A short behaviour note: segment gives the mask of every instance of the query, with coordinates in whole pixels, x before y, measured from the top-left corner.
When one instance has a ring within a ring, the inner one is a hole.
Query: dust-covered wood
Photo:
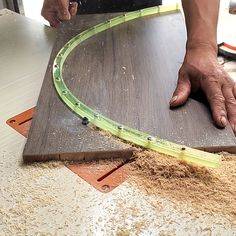
[[[169,110],[169,100],[176,85],[178,70],[182,63],[185,49],[186,33],[183,19],[180,13],[166,15],[147,17],[129,22],[101,33],[85,41],[74,50],[65,62],[63,74],[66,84],[80,100],[100,113],[125,125],[174,142],[200,148],[221,151],[227,146],[227,150],[235,150],[235,138],[229,126],[224,129],[217,129],[212,122],[211,115],[206,105],[191,98],[186,105],[178,109]],[[97,131],[81,124],[81,120],[66,107],[58,97],[52,83],[52,77],[51,66],[57,52],[69,39],[83,30],[116,14],[105,14],[101,15],[78,16],[72,23],[65,23],[60,30],[55,46],[52,53],[37,106],[36,112],[24,152],[24,161],[56,159],[79,159],[123,156],[127,158],[133,152],[130,148],[108,137],[104,136]]]

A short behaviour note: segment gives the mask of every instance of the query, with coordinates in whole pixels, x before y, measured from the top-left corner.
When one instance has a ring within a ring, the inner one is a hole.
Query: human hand
[[[207,45],[200,45],[197,47],[187,48],[185,58],[183,63],[179,71],[179,75],[178,82],[176,89],[170,102],[170,107],[177,107],[181,105],[185,104],[190,94],[202,90],[205,94],[210,106],[212,114],[213,119],[217,126],[222,128],[226,126],[229,120],[229,122],[235,134],[236,134],[236,84],[224,70],[219,64],[217,60],[217,54],[216,50]]]
[[[45,19],[49,21],[50,25],[53,27],[57,27],[61,21],[66,21],[71,19],[71,17],[76,15],[78,7],[78,3],[76,2],[71,2],[68,0],[44,0],[43,6],[42,9],[41,14]]]

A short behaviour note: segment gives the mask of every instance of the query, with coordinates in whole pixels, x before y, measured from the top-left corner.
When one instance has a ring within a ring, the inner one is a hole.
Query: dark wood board
[[[129,126],[177,143],[212,151],[224,151],[236,152],[235,137],[229,125],[224,129],[217,129],[213,124],[209,110],[205,105],[191,98],[184,107],[174,110],[170,110],[168,104],[171,96],[176,85],[178,70],[182,63],[185,49],[186,33],[183,18],[179,12],[167,15],[147,17],[129,22],[101,33],[87,40],[74,50],[65,62],[63,74],[67,85],[79,99],[99,112],[117,121]],[[132,149],[126,147],[122,144],[110,138],[104,136],[95,130],[81,124],[81,120],[66,107],[58,97],[52,83],[52,77],[51,66],[57,52],[69,39],[88,27],[110,18],[118,14],[104,14],[100,15],[85,15],[79,16],[71,22],[63,24],[59,32],[49,63],[37,105],[37,107],[23,155],[25,161],[60,159],[75,160],[114,157],[127,157],[131,155]]]

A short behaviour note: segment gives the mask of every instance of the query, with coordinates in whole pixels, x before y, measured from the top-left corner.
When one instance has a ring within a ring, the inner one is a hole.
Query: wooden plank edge
[[[122,150],[102,151],[97,152],[97,151],[84,152],[76,153],[78,152],[70,153],[62,153],[40,154],[29,154],[23,153],[23,159],[25,163],[37,162],[54,161],[89,161],[94,160],[115,159],[126,159],[124,160],[131,158],[135,149],[133,148],[130,148]],[[227,152],[232,154],[236,154],[236,146],[215,146],[211,147],[192,147],[203,151],[211,152],[212,153]]]
[[[94,160],[115,159],[122,159],[126,160],[132,157],[133,153],[135,149],[131,148],[127,148],[129,149],[120,150],[104,151],[95,152],[95,151],[86,152],[82,152],[76,153],[78,152],[70,153],[61,153],[41,154],[29,154],[23,153],[23,161],[26,163],[38,162],[53,161],[90,161]]]

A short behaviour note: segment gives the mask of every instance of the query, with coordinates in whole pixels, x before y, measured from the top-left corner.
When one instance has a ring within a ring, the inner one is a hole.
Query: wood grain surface
[[[184,22],[180,12],[167,15],[147,17],[129,22],[101,33],[85,41],[74,50],[66,60],[63,73],[66,84],[80,100],[100,113],[128,126],[177,143],[212,151],[227,151],[236,152],[235,137],[229,126],[224,129],[217,129],[212,122],[211,115],[206,105],[191,98],[186,105],[178,109],[170,110],[168,104],[171,96],[176,85],[178,70],[183,60],[186,37]],[[72,160],[91,159],[113,157],[130,157],[132,149],[117,141],[81,124],[81,119],[71,112],[59,99],[52,84],[52,77],[51,66],[58,50],[71,38],[83,30],[118,14],[104,14],[102,15],[84,15],[76,17],[72,22],[63,24],[58,35],[49,63],[37,105],[37,107],[23,155],[25,161],[33,161],[57,159]]]

